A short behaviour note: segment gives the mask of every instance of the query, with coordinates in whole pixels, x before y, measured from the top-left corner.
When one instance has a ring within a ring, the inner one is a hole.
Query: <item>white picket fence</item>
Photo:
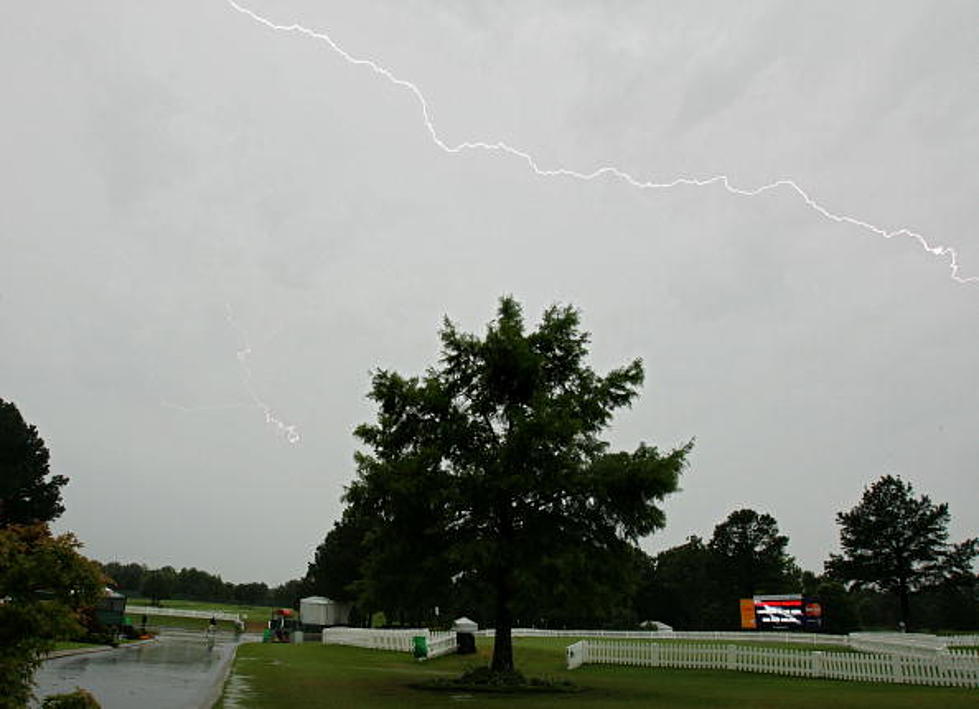
[[[412,653],[414,649],[413,639],[418,636],[426,637],[429,659],[454,652],[457,650],[456,635],[453,631],[434,632],[424,628],[404,629],[371,629],[340,627],[329,627],[322,630],[322,643],[327,644],[335,644]]]
[[[979,664],[979,651],[975,650],[953,647],[952,647],[947,650],[952,656],[971,658]]]
[[[456,632],[452,631],[443,631],[439,632],[430,632],[428,638],[428,653],[427,658],[429,659],[456,652],[458,648]]]
[[[854,649],[870,653],[928,657],[948,652],[954,647],[979,645],[979,635],[940,636],[912,633],[867,632],[839,635],[815,633],[731,631],[623,631],[605,630],[512,628],[512,637],[595,638],[630,640],[660,640],[664,639],[748,643],[756,642],[769,643],[773,642],[803,646],[835,646]],[[493,629],[486,629],[476,633],[482,636],[493,637],[495,633]]]
[[[613,641],[589,638],[566,647],[567,668],[573,669],[584,664],[616,664],[655,667],[718,669],[818,678],[872,682],[884,682],[963,687],[979,687],[979,663],[972,658],[949,654],[936,654],[929,657],[908,655],[826,652],[727,645]]]

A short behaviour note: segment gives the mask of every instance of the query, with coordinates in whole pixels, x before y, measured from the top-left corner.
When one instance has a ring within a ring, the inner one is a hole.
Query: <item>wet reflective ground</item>
[[[104,709],[194,709],[211,704],[219,696],[221,683],[237,642],[232,635],[218,635],[215,640],[208,642],[200,634],[160,635],[158,641],[133,647],[125,647],[108,651],[46,660],[35,676],[37,684],[35,692],[39,699],[50,694],[72,691],[79,686],[91,691]]]

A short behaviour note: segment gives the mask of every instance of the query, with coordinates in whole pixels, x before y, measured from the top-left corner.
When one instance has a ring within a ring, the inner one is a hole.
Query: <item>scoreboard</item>
[[[822,621],[822,607],[816,600],[804,597],[800,594],[782,594],[778,595],[757,595],[750,599],[741,599],[741,629],[774,630],[791,630],[813,632],[821,629]]]

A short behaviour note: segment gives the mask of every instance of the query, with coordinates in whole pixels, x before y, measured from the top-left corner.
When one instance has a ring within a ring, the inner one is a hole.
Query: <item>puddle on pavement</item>
[[[242,675],[232,672],[224,688],[224,694],[220,705],[221,709],[239,709],[243,706],[243,702],[247,701],[252,695],[251,688],[246,680]]]

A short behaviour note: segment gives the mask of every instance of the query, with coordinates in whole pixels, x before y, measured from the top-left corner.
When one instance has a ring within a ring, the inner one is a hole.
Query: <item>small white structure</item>
[[[454,620],[453,630],[458,633],[467,633],[474,634],[478,629],[478,624],[474,621],[466,617],[462,617]]]
[[[327,626],[344,625],[348,623],[351,604],[338,602],[321,596],[311,596],[300,600],[300,620],[303,625],[320,626]]]

